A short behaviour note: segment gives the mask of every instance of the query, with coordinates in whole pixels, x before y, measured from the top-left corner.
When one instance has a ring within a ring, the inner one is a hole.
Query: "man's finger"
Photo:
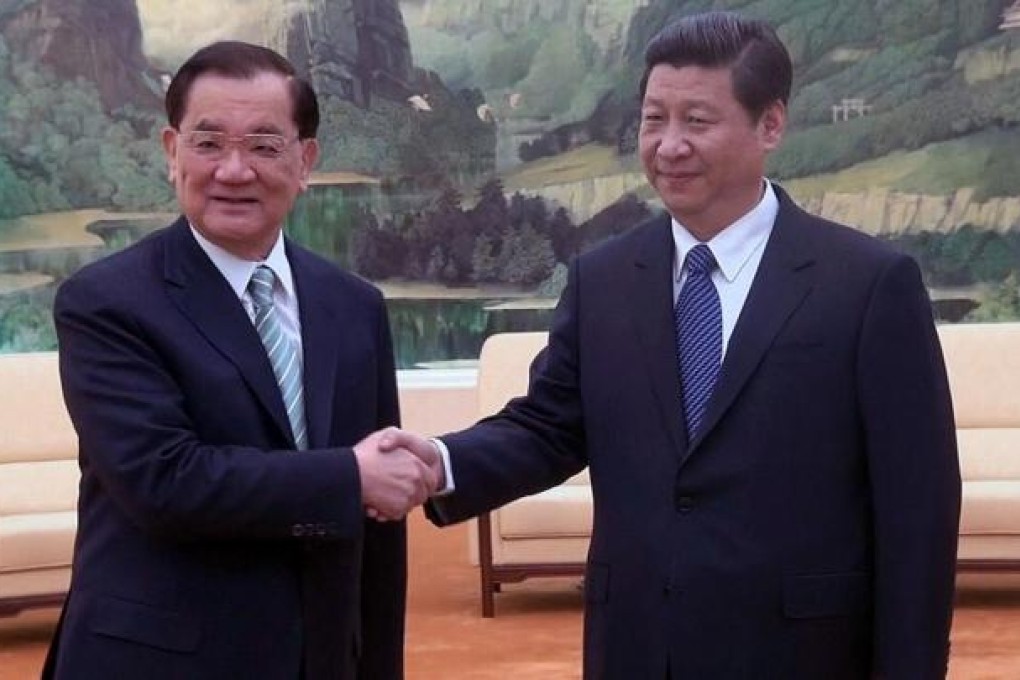
[[[390,427],[383,431],[379,440],[378,444],[380,451],[389,452],[401,447],[408,448],[408,445],[412,438],[409,434],[395,427]]]

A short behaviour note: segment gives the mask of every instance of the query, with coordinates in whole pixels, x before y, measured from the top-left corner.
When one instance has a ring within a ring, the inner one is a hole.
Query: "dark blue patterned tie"
[[[706,406],[715,384],[720,369],[722,354],[722,316],[718,293],[711,279],[711,273],[716,267],[715,259],[707,244],[698,244],[687,254],[685,262],[687,277],[679,295],[674,312],[684,413],[689,441],[694,440],[702,421]]]

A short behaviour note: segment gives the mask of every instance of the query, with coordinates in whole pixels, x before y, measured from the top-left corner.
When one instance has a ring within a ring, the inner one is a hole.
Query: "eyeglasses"
[[[288,145],[298,140],[274,134],[247,134],[234,137],[220,131],[196,130],[179,134],[185,146],[199,156],[209,160],[222,160],[233,146],[237,148],[244,154],[257,159],[276,160],[282,156]]]

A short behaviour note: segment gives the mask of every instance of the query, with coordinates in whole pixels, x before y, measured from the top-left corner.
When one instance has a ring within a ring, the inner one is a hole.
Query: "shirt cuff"
[[[444,474],[444,487],[436,491],[432,497],[440,497],[448,495],[455,491],[455,482],[453,477],[449,451],[444,442],[437,438],[432,438],[428,440],[436,446],[443,464]]]

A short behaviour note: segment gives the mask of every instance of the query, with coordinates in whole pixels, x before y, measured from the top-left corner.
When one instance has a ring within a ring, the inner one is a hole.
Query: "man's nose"
[[[684,157],[690,154],[693,149],[689,136],[682,126],[676,125],[669,125],[663,133],[658,149],[658,154],[668,158]]]
[[[241,149],[235,146],[231,146],[226,152],[225,156],[221,159],[217,165],[216,174],[216,179],[220,181],[231,181],[236,182],[243,181],[247,181],[253,178],[255,174],[252,164],[247,154]]]

